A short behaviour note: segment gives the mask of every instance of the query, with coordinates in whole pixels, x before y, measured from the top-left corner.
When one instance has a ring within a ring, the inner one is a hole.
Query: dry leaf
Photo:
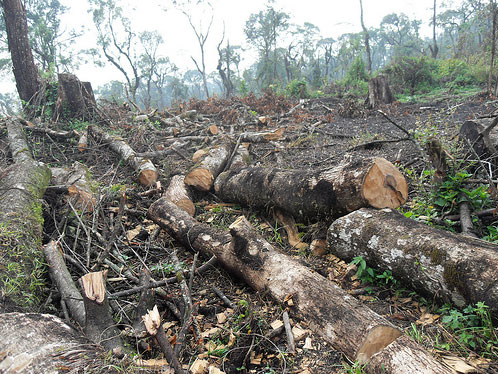
[[[223,313],[220,313],[216,314],[216,316],[218,324],[222,324],[226,322],[227,321],[227,317],[225,313],[221,312]]]
[[[209,365],[209,374],[224,374],[226,373],[220,370],[220,369],[216,367],[211,365],[210,367]]]
[[[207,372],[209,366],[209,362],[206,360],[196,359],[196,360],[189,369],[192,374],[203,374]]]
[[[221,330],[219,327],[214,327],[210,329],[201,333],[201,337],[204,338],[209,337],[217,333]]]
[[[444,356],[442,358],[445,363],[452,368],[458,373],[465,373],[463,374],[472,373],[477,373],[478,371],[477,369],[472,366],[468,365],[464,360],[458,357],[454,356]]]
[[[416,321],[416,324],[419,325],[425,326],[430,325],[437,321],[440,317],[440,315],[428,313],[423,313],[420,318]]]
[[[127,232],[126,234],[128,241],[132,241],[136,236],[138,236],[142,229],[142,226],[140,225],[139,224],[136,228],[128,231]]]

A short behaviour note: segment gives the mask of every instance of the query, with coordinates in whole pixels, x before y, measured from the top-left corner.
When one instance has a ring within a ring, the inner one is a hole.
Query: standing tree
[[[289,15],[283,12],[277,11],[272,7],[268,5],[267,9],[256,14],[251,14],[245,26],[245,34],[250,44],[257,48],[260,56],[260,61],[258,65],[258,71],[257,75],[261,82],[264,88],[277,81],[277,50],[278,38],[288,27],[288,23]]]
[[[493,73],[495,64],[496,46],[496,38],[497,16],[498,11],[497,8],[496,0],[490,0],[490,9],[492,21],[491,42],[491,52],[489,72],[488,79],[488,84],[487,89],[489,94],[491,94],[493,90]]]
[[[436,35],[436,19],[437,21],[436,14],[437,14],[436,7],[436,1],[438,0],[434,0],[433,11],[433,17],[432,21],[433,29],[433,42],[432,47],[430,44],[429,47],[431,51],[432,58],[436,59],[438,54],[439,49],[437,44]]]
[[[130,20],[123,15],[122,9],[118,6],[116,0],[89,0],[92,6],[93,16],[93,20],[97,30],[97,43],[100,47],[106,59],[124,75],[134,103],[136,100],[136,94],[137,90],[140,85],[140,78],[135,48],[136,42],[136,35],[131,29],[131,25]],[[94,49],[92,52],[96,57],[99,53]]]
[[[365,46],[367,61],[367,65],[366,67],[369,74],[373,73],[372,72],[372,64],[370,48],[369,35],[369,33],[364,23],[364,16],[362,0],[360,0],[361,27],[362,27]]]
[[[24,109],[30,112],[30,105],[38,105],[41,98],[42,84],[39,75],[37,66],[35,64],[29,41],[27,21],[25,8],[21,0],[0,0],[3,11],[3,15],[5,22],[9,49],[11,54],[14,75],[18,92],[23,105]]]
[[[230,47],[229,41],[227,40],[226,48],[221,48],[225,35],[225,31],[224,29],[222,38],[220,42],[217,47],[219,57],[218,62],[217,69],[221,79],[226,98],[230,98],[234,92],[234,87],[233,82],[231,77],[232,73],[230,66],[231,66],[234,53],[233,47]]]
[[[143,51],[138,60],[138,64],[141,73],[140,77],[145,82],[145,94],[143,98],[143,104],[146,109],[150,108],[151,104],[153,84],[160,62],[164,61],[158,55],[158,49],[164,40],[157,31],[149,32],[151,31],[146,31],[139,34],[139,38]]]

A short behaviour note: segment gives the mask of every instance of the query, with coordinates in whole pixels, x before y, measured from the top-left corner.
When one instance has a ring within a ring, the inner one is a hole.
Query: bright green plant
[[[348,374],[364,374],[367,364],[361,364],[357,361],[352,364],[347,363],[343,361],[343,373]]]
[[[372,268],[367,266],[366,262],[362,256],[356,256],[358,257],[354,257],[350,264],[352,264],[356,265],[358,269],[356,275],[357,278],[366,283],[371,283],[375,281],[376,277],[375,270]]]

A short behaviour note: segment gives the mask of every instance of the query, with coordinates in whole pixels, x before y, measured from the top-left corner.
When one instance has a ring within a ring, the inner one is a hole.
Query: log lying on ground
[[[224,172],[216,179],[215,186],[216,195],[224,201],[239,203],[252,207],[263,209],[272,206],[282,209],[300,220],[305,219],[316,220],[320,219],[329,220],[346,214],[362,207],[370,206],[378,208],[392,207],[397,208],[406,201],[408,191],[406,181],[397,168],[388,161],[382,158],[365,158],[357,160],[344,160],[337,166],[322,171],[310,170],[284,170],[256,167],[252,167]]]
[[[84,326],[86,320],[85,313],[85,309],[82,296],[76,287],[67,268],[59,246],[56,241],[50,241],[47,245],[43,246],[43,252],[49,268],[49,272],[53,282],[55,283],[61,295],[61,302],[64,302],[67,306],[72,317],[80,326]]]
[[[86,367],[91,360],[95,353],[85,339],[81,338],[75,331],[58,318],[49,314],[26,313],[0,313],[0,373],[21,373],[28,374],[51,373],[60,373],[61,367],[66,371],[80,369]],[[64,357],[69,351],[73,351],[70,358]]]
[[[13,159],[15,163],[6,169],[3,174],[0,171],[0,270],[0,294],[6,299],[8,306],[25,310],[36,310],[43,299],[42,295],[44,287],[43,276],[45,269],[41,247],[41,242],[43,222],[42,211],[42,199],[50,180],[50,170],[43,164],[35,161],[31,158],[30,151],[23,134],[21,123],[9,118],[7,125],[9,143]]]
[[[480,301],[486,302],[493,314],[498,313],[498,281],[496,275],[498,267],[498,246],[485,241],[436,229],[405,217],[400,213],[387,209],[379,211],[371,209],[361,209],[333,222],[328,231],[328,241],[330,251],[347,262],[356,256],[361,256],[372,266],[390,270],[395,278],[421,292],[435,297],[445,302],[451,301],[460,307]]]
[[[195,212],[195,207],[190,196],[190,192],[184,182],[185,177],[182,175],[173,176],[167,189],[163,196],[167,198],[172,202],[182,209],[186,211],[190,216],[194,216]]]
[[[185,177],[185,184],[193,187],[200,191],[210,191],[215,179],[223,169],[230,155],[230,148],[226,145],[221,145],[219,146],[213,147],[202,153],[199,159],[194,159],[194,162],[198,163]],[[195,156],[194,157],[200,154],[198,152]]]
[[[113,151],[120,155],[120,157],[134,168],[138,176],[140,183],[147,186],[153,184],[157,181],[158,173],[156,168],[151,161],[137,156],[135,152],[126,142],[121,139],[113,137],[109,135],[95,126],[89,126],[88,131],[90,135],[102,142],[108,144]]]
[[[268,292],[277,302],[283,302],[288,295],[292,295],[295,310],[310,326],[317,333],[321,335],[335,348],[346,354],[349,358],[363,362],[370,361],[373,369],[382,365],[393,370],[385,373],[451,373],[412,340],[403,340],[404,345],[395,351],[389,349],[399,338],[403,339],[401,331],[325,278],[315,273],[295,260],[277,251],[253,230],[247,220],[242,217],[236,220],[230,227],[230,234],[199,223],[182,210],[165,198],[161,198],[149,207],[148,216],[186,247],[211,255],[215,255],[221,264],[256,290]],[[366,368],[369,373],[378,373],[372,370]],[[377,357],[383,358],[381,363]]]
[[[96,203],[96,198],[93,192],[90,177],[90,172],[86,166],[76,161],[70,168],[51,168],[53,184],[67,186],[68,192],[68,198],[76,209],[80,210],[83,212],[92,212]]]

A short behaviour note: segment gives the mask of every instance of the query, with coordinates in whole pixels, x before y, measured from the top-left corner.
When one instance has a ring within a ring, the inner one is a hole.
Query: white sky
[[[171,1],[149,0],[134,1],[122,0],[119,2],[125,11],[126,16],[131,19],[137,31],[156,30],[160,32],[165,42],[161,54],[169,57],[183,71],[196,69],[189,56],[199,57],[199,48],[194,34],[185,16],[173,8]],[[361,32],[360,21],[359,0],[276,0],[273,6],[289,14],[293,23],[300,24],[310,22],[319,27],[321,36],[337,38],[345,32]],[[225,22],[226,35],[230,40],[231,45],[246,45],[244,31],[245,22],[251,14],[265,9],[266,0],[211,0],[214,7],[214,21],[210,36],[206,44],[208,73],[215,70],[217,61],[216,46],[219,42],[222,34],[223,22]],[[365,22],[367,27],[378,27],[383,17],[390,13],[405,13],[411,18],[421,19],[423,24],[422,33],[430,35],[429,25],[432,15],[433,0],[363,0]],[[95,37],[91,15],[87,13],[88,5],[86,1],[63,0],[64,4],[71,8],[65,18],[65,27],[76,27],[83,23],[90,29],[78,42],[81,48],[95,47]],[[120,73],[113,67],[102,69],[89,62],[76,73],[80,79],[90,81],[95,87],[112,79],[122,80]],[[208,25],[210,16],[202,13],[193,15],[193,19]]]

